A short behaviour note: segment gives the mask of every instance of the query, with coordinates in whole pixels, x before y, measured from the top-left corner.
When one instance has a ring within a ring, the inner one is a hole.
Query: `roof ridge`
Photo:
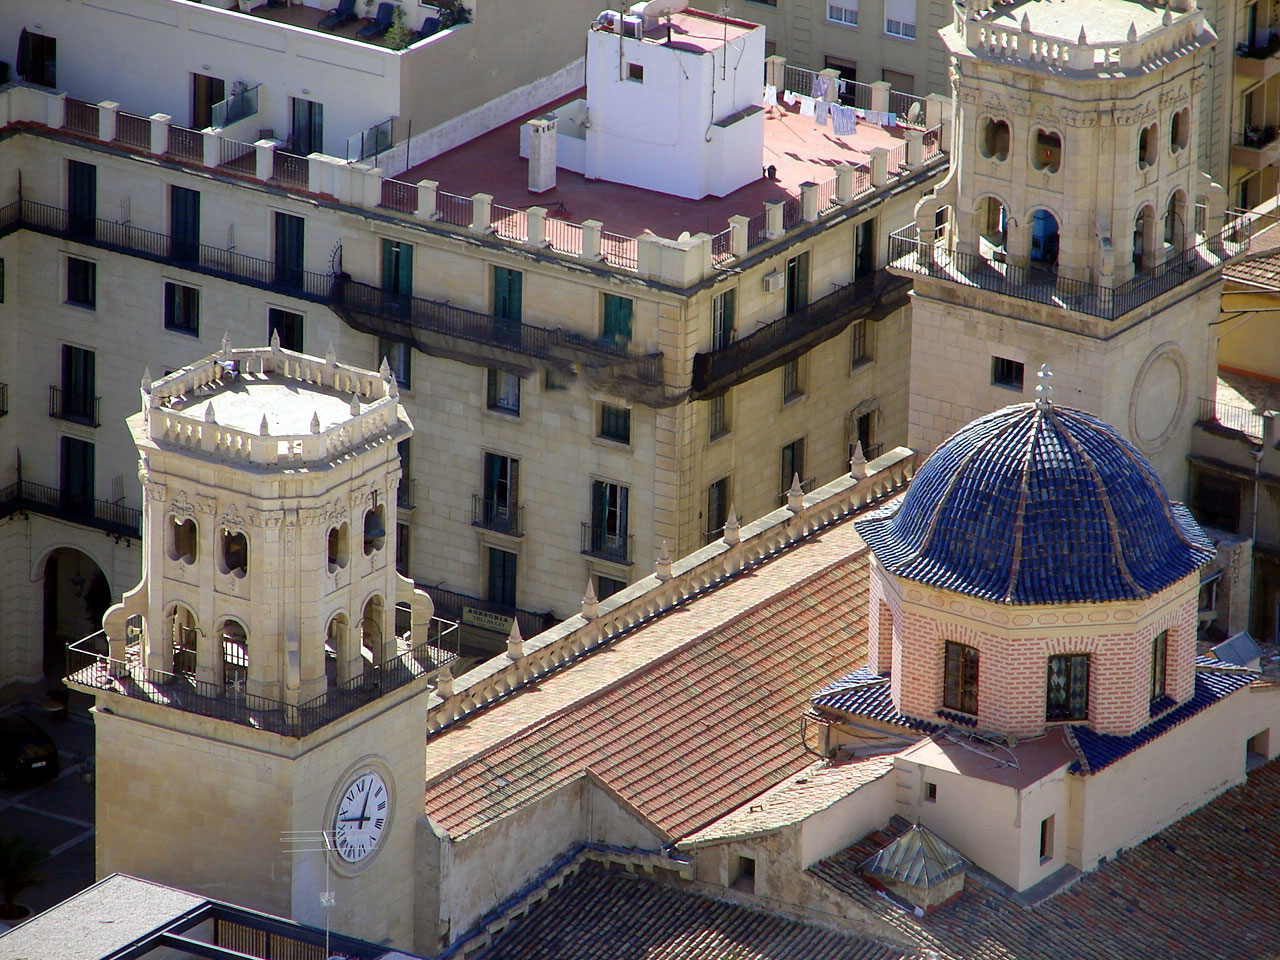
[[[1023,554],[1023,538],[1025,531],[1025,516],[1028,497],[1028,479],[1038,439],[1044,427],[1045,411],[1035,407],[1034,429],[1029,434],[1024,452],[1019,497],[1014,519],[1013,552],[1009,575],[1004,594],[1004,602],[1011,600],[1020,570]]]

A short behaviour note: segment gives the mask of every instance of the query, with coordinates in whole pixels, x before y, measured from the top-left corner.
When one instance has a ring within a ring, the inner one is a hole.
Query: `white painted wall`
[[[800,869],[805,869],[820,860],[848,847],[873,830],[884,825],[896,811],[897,781],[895,771],[891,769],[884,776],[861,786],[854,792],[827,808],[805,819],[799,826]]]

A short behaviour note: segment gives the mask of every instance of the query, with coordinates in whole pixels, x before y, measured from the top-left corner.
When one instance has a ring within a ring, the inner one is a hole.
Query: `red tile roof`
[[[705,826],[813,762],[800,743],[800,720],[811,692],[865,658],[866,552],[850,522],[834,526],[685,607],[676,608],[605,650],[428,743],[428,770],[438,772],[426,785],[426,813],[458,839],[560,787],[589,771],[671,839]]]
[[[1125,960],[1154,957],[1224,960],[1259,960],[1280,955],[1280,870],[1276,869],[1280,838],[1280,760],[1251,772],[1247,783],[1232,789],[1160,833],[1086,875],[1065,890],[1033,907],[1022,907],[1007,888],[969,872],[963,897],[920,919],[888,902],[857,875],[857,866],[909,824],[899,820],[897,830],[876,833],[810,869],[812,874],[897,928],[908,938],[950,960],[1002,960],[1040,958],[1068,960]]]

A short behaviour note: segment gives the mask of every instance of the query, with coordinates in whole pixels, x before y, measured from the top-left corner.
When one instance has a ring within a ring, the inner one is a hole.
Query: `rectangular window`
[[[596,577],[597,597],[601,601],[624,589],[628,584],[624,581],[600,575]]]
[[[706,538],[708,543],[722,536],[724,527],[728,517],[730,493],[730,478],[725,477],[708,486],[707,501],[707,525]]]
[[[1024,364],[1021,362],[997,356],[992,356],[992,365],[991,382],[995,385],[1016,389],[1020,391],[1024,388]]]
[[[827,20],[855,28],[858,24],[858,0],[828,0],[827,7]]]
[[[79,511],[92,510],[94,503],[94,459],[95,449],[93,443],[70,437],[61,437],[60,489],[60,500],[63,507]]]
[[[885,7],[885,33],[889,35],[909,39],[915,39],[916,33],[916,21],[915,0],[886,0]]]
[[[305,157],[314,152],[323,153],[323,105],[317,102],[291,97],[291,134],[289,144],[291,152]]]
[[[807,305],[809,301],[809,252],[804,252],[788,260],[786,266],[786,284],[785,313],[790,314]]]
[[[521,381],[518,375],[490,368],[487,372],[487,405],[488,409],[511,414],[520,414],[520,403]]]
[[[183,262],[192,262],[199,260],[200,244],[200,192],[177,186],[170,186],[170,231],[171,255],[177,260]]]
[[[202,74],[192,73],[192,105],[191,110],[192,120],[191,127],[196,130],[203,130],[212,125],[212,105],[225,99],[225,82],[219,78]]]
[[[66,302],[91,309],[96,309],[96,263],[75,258],[68,257],[66,263]]]
[[[856,421],[856,441],[861,444],[864,456],[869,460],[879,455],[874,449],[874,424],[876,412],[870,411],[859,416]],[[849,457],[852,458],[852,450]]]
[[[868,344],[868,320],[855,320],[851,326],[851,367],[856,368],[870,360]]]
[[[890,69],[882,69],[882,80],[890,84],[891,90],[909,94],[914,94],[914,76]]]
[[[628,63],[627,68],[627,79],[632,82],[644,83],[644,66],[636,63]]]
[[[96,166],[69,159],[68,164],[68,230],[74,236],[91,236],[95,233],[96,210]]]
[[[625,486],[612,481],[592,481],[592,509],[588,542],[584,546],[584,552],[620,563],[629,562],[629,489]]]
[[[804,395],[804,386],[802,377],[800,360],[797,358],[786,363],[782,368],[782,400],[784,404]]]
[[[800,438],[782,447],[780,459],[780,492],[784,496],[791,486],[795,478],[799,477],[802,485],[805,481],[804,471],[805,467],[805,438]]]
[[[24,30],[20,37],[16,69],[17,75],[33,84],[53,88],[57,86],[56,67],[56,38]]]
[[[522,321],[522,271],[496,266],[493,269],[493,315],[500,320],[518,324]]]
[[[517,557],[515,553],[488,547],[488,581],[487,600],[510,607],[516,606]]]
[[[979,650],[970,646],[949,641],[945,643],[944,662],[944,688],[943,703],[945,708],[973,715],[977,715],[979,672]]]
[[[411,547],[410,536],[410,525],[406,523],[396,523],[397,535],[395,558],[396,571],[406,578],[410,576]]]
[[[1090,658],[1088,654],[1054,655],[1048,661],[1046,704],[1046,719],[1052,721],[1066,721],[1087,720],[1089,708],[1089,674]]]
[[[402,296],[411,296],[413,292],[413,246],[408,243],[382,239],[382,290]]]
[[[1152,644],[1151,681],[1150,700],[1154,701],[1166,695],[1166,677],[1168,638],[1168,630],[1158,634],[1154,639]]]
[[[625,347],[632,339],[632,324],[633,302],[630,298],[622,297],[611,294],[603,294],[602,339]]]
[[[268,312],[268,343],[278,335],[280,346],[284,349],[297,352],[303,352],[303,315],[271,307]]]
[[[412,451],[412,440],[406,439],[397,443],[397,452],[401,474],[397,490],[397,507],[403,509],[412,509],[414,505],[413,486]]]
[[[96,357],[94,351],[63,344],[61,359],[61,383],[60,392],[55,398],[54,408],[51,412],[58,418],[94,427],[98,426],[96,386]]]
[[[730,429],[727,413],[727,393],[710,399],[708,408],[709,422],[709,439],[714,440],[728,433]]]
[[[925,802],[932,803],[936,803],[937,799],[937,784],[933,782],[924,781],[924,794],[923,798]]]
[[[875,272],[876,254],[876,218],[871,218],[859,224],[855,229],[854,274],[855,280],[870,276]]]
[[[303,286],[304,248],[304,220],[300,217],[278,212],[274,214],[275,243],[274,280],[277,285],[295,288]]]
[[[631,444],[631,411],[626,408],[601,403],[600,410],[600,419],[599,436],[625,444]]]
[[[1053,858],[1054,844],[1054,815],[1050,816],[1041,821],[1040,830],[1039,856],[1042,864]]]
[[[407,344],[396,342],[383,338],[379,338],[379,360],[378,365],[380,369],[381,361],[385,359],[392,374],[395,378],[398,386],[404,389],[410,389],[411,383],[411,368],[412,348]]]
[[[1217,572],[1201,583],[1199,592],[1198,607],[1198,613],[1209,613],[1217,611],[1218,595],[1218,585],[1221,578],[1221,572]]]
[[[164,295],[164,325],[166,329],[182,332],[199,337],[200,303],[200,289],[166,281]]]
[[[736,290],[727,290],[713,298],[712,309],[712,350],[724,349],[733,339],[735,319],[736,299]]]
[[[484,526],[505,526],[517,510],[519,498],[519,459],[493,453],[484,453],[483,499],[485,504]]]

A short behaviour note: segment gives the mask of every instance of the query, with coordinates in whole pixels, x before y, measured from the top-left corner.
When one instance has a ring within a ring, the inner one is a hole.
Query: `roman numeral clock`
[[[390,793],[383,777],[373,770],[365,768],[346,781],[341,783],[331,823],[335,853],[341,862],[348,865],[361,865],[368,861],[377,850],[384,834],[390,815]]]

